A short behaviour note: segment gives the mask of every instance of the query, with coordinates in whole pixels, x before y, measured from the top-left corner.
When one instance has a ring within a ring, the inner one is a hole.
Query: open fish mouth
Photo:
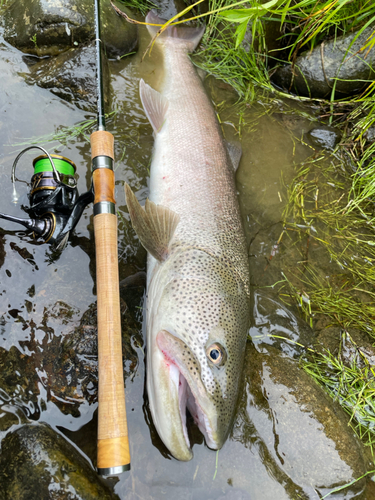
[[[187,446],[191,449],[190,441],[188,435],[186,419],[186,411],[188,410],[194,420],[194,421],[204,436],[207,446],[213,449],[217,449],[218,447],[214,440],[212,431],[209,420],[202,409],[194,395],[184,375],[181,373],[176,365],[172,364],[170,366],[170,371],[171,381],[175,384],[178,389],[179,406],[181,422],[184,435]]]
[[[176,395],[178,395],[178,403],[180,423],[187,448],[191,451],[191,445],[188,434],[187,425],[187,410],[188,410],[204,437],[208,447],[217,450],[220,446],[214,436],[216,433],[211,420],[206,413],[214,411],[212,401],[208,398],[207,393],[198,373],[192,375],[187,367],[181,360],[179,354],[180,352],[179,347],[183,344],[182,341],[166,331],[160,331],[157,336],[157,342],[158,346],[161,351],[169,371],[170,390]]]

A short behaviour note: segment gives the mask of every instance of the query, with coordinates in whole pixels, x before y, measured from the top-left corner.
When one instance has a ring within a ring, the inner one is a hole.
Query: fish
[[[163,55],[164,76],[160,93],[140,79],[140,96],[144,110],[152,126],[155,140],[150,172],[150,192],[143,208],[129,186],[125,184],[126,201],[132,225],[141,243],[148,252],[146,310],[147,390],[152,418],[158,433],[171,455],[182,461],[191,460],[193,455],[186,422],[187,408],[203,435],[207,446],[215,451],[222,447],[232,427],[239,391],[250,317],[250,293],[248,255],[235,184],[235,172],[241,156],[240,148],[225,141],[212,104],[189,57],[201,40],[205,27],[170,27],[155,40]],[[166,22],[151,11],[145,22],[160,25]],[[149,33],[154,36],[159,27],[148,26]]]

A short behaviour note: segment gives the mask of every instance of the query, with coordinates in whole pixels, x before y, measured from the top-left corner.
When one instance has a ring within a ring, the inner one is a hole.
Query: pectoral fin
[[[141,79],[140,82],[140,95],[143,107],[147,117],[151,124],[156,135],[160,130],[161,130],[166,118],[166,115],[169,103],[167,99],[163,97],[160,93],[153,89]]]
[[[143,209],[128,184],[125,184],[125,188],[126,200],[133,227],[145,249],[155,258],[160,261],[166,260],[168,253],[169,245],[178,223],[180,219],[179,215],[167,208],[147,200]]]

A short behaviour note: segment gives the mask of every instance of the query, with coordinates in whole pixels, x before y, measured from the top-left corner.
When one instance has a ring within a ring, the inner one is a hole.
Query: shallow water
[[[94,279],[95,269],[92,221],[92,206],[88,206],[76,228],[75,234],[60,257],[55,260],[48,247],[31,242],[9,222],[1,221],[0,254],[5,259],[0,268],[0,291],[1,347],[7,351],[13,346],[28,358],[39,379],[33,386],[34,398],[20,390],[19,398],[13,397],[12,404],[0,398],[0,405],[4,414],[20,415],[20,408],[33,420],[45,421],[68,436],[95,463],[95,403],[71,401],[79,410],[75,412],[63,411],[58,396],[52,397],[46,382],[42,352],[58,338],[62,338],[77,325],[84,311],[96,300]],[[131,342],[139,360],[135,370],[126,380],[126,395],[132,464],[132,471],[108,482],[121,499],[173,498],[200,499],[218,498],[268,500],[294,498],[299,490],[285,489],[285,478],[274,474],[262,448],[255,438],[251,447],[236,432],[218,454],[208,449],[194,430],[194,459],[188,463],[180,463],[168,456],[151,423],[144,394],[144,346],[134,337]],[[252,283],[259,286],[269,286],[281,278],[280,271],[288,258],[285,254],[276,264],[269,261],[282,230],[281,214],[286,201],[284,183],[294,175],[295,167],[311,155],[311,148],[295,140],[294,134],[301,137],[314,126],[314,109],[266,99],[245,110],[241,139],[243,155],[237,177],[239,195],[249,246],[249,255]],[[147,180],[153,141],[152,130],[143,112],[138,95],[138,85],[140,76],[152,85],[158,85],[160,60],[155,50],[142,64],[140,59],[145,43],[144,39],[139,54],[111,63],[112,109],[118,109],[116,116],[108,121],[107,127],[115,137],[117,207],[122,215],[119,225],[119,252],[120,280],[146,268],[146,254],[130,226],[125,204],[123,187],[125,180],[132,186],[142,203],[148,195]],[[75,125],[85,119],[95,117],[54,96],[47,90],[25,84],[22,74],[29,72],[20,52],[3,43],[0,47],[1,90],[0,95],[0,189],[1,211],[22,217],[24,213],[19,206],[12,205],[10,175],[12,160],[23,147],[16,144]],[[224,131],[232,139],[239,120],[235,93],[225,85],[210,78],[205,83],[218,108]],[[80,194],[88,188],[90,180],[90,149],[87,139],[81,136],[64,143],[40,144],[52,151],[58,145],[60,153],[74,161],[78,168]],[[23,156],[18,166],[17,178],[28,180],[31,176],[31,160],[40,153]],[[141,315],[142,299],[139,293],[138,302],[131,307],[142,335]],[[57,303],[66,303],[70,309],[69,319],[58,313]],[[27,185],[18,183],[21,203],[27,204]],[[126,376],[130,371],[130,365],[125,360]],[[310,120],[301,116],[301,112],[312,115]]]

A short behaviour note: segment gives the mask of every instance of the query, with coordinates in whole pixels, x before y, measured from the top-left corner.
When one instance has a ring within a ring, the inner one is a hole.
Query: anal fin
[[[140,82],[140,95],[143,107],[147,117],[149,121],[152,126],[156,135],[161,130],[165,121],[169,103],[168,100],[164,97],[157,91],[153,89],[141,79]]]
[[[139,238],[141,243],[148,252],[155,258],[160,261],[166,260],[168,254],[168,249],[176,228],[180,219],[179,215],[167,208],[147,200],[143,209],[128,184],[125,184],[126,201],[131,219],[133,227]]]

